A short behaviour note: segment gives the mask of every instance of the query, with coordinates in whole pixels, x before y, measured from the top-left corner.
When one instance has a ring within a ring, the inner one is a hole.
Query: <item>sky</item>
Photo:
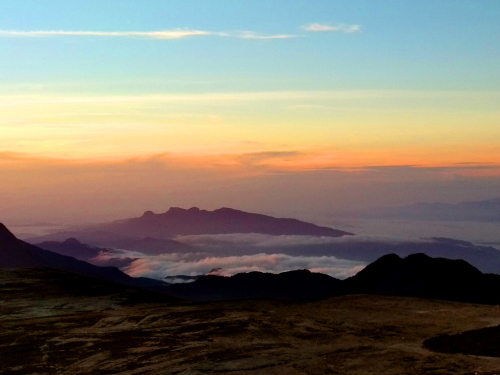
[[[82,223],[140,215],[144,210],[165,211],[171,206],[214,208],[226,206],[264,213],[302,217],[427,201],[455,202],[500,196],[500,2],[493,0],[382,0],[234,1],[74,0],[2,0],[0,11],[0,218],[7,223],[35,222]]]

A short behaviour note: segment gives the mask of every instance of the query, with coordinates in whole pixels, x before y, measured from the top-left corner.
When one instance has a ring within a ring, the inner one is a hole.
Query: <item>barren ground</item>
[[[79,290],[77,295],[39,278],[36,272],[29,276],[12,271],[1,271],[0,276],[0,373],[5,374],[219,374],[494,374],[500,374],[500,358],[437,353],[424,349],[422,344],[425,339],[444,333],[451,334],[500,324],[500,307],[394,297],[360,296],[338,297],[323,301],[302,304],[267,300],[254,300],[197,304],[191,303],[154,301],[145,303],[133,298],[135,293],[110,290],[99,293],[105,287],[97,285],[97,291]]]

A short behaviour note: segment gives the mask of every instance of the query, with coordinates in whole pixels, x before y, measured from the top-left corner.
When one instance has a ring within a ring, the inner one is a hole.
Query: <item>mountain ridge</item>
[[[353,234],[348,232],[320,226],[291,218],[276,218],[271,216],[243,211],[225,207],[210,211],[192,207],[188,209],[172,207],[164,213],[158,214],[148,210],[141,216],[105,226],[107,230],[117,233],[126,233],[144,237],[168,238],[178,235],[226,234],[237,233],[257,233],[275,235],[309,235],[333,237],[339,237]]]

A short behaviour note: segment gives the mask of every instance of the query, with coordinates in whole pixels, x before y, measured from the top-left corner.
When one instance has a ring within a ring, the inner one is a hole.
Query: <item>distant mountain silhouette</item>
[[[277,298],[307,301],[325,298],[340,294],[342,281],[321,273],[313,273],[307,270],[298,270],[276,274],[257,272],[242,273],[229,277],[211,275],[203,276],[191,283],[170,285],[167,289],[169,295],[201,301],[256,298]]]
[[[101,246],[107,246],[114,241],[141,239],[147,238],[166,239],[181,235],[225,234],[242,233],[256,233],[272,235],[300,235],[338,237],[352,234],[343,231],[317,225],[290,218],[276,218],[265,215],[245,212],[229,208],[223,208],[212,211],[202,210],[195,207],[187,209],[173,207],[163,214],[156,214],[150,211],[145,212],[141,217],[121,220],[110,223],[90,227],[75,231],[68,231],[39,237],[37,241],[58,241],[70,237],[74,237],[81,241]],[[29,239],[30,243],[37,239]]]
[[[500,222],[500,198],[489,199],[489,200],[465,202],[455,204],[437,203],[419,203],[409,206],[391,207],[374,210],[365,215],[375,218],[399,218],[425,220],[448,221],[496,222]]]
[[[4,225],[0,223],[0,269],[9,269],[39,267],[43,267],[66,271],[82,275],[93,277],[126,285],[161,290],[161,288],[167,284],[157,280],[142,278],[133,278],[114,267],[102,267],[96,266],[69,256],[61,255],[38,247],[17,239]],[[69,242],[74,244],[74,240]]]
[[[265,215],[245,212],[229,208],[223,208],[212,211],[202,210],[195,207],[188,209],[172,207],[164,214],[156,214],[150,211],[145,212],[141,217],[113,223],[103,227],[104,230],[119,234],[143,237],[166,238],[181,235],[221,234],[242,233],[257,233],[273,235],[303,235],[337,237],[351,234],[336,229],[319,226],[294,219],[284,218],[276,218]]]

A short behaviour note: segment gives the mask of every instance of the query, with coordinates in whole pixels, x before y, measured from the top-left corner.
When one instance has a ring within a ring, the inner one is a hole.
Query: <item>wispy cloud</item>
[[[23,31],[15,30],[0,30],[0,37],[81,37],[111,37],[134,38],[152,39],[163,40],[180,39],[199,36],[208,36],[231,37],[243,39],[258,39],[262,40],[283,39],[294,38],[296,35],[284,34],[266,35],[252,31],[226,32],[217,32],[200,30],[184,29],[149,31],[145,32],[139,31],[126,31],[122,32],[108,31],[74,31],[52,30]]]
[[[315,32],[333,32],[352,33],[356,33],[361,32],[361,25],[353,25],[341,24],[333,25],[314,23],[307,26],[303,27],[305,30]]]
[[[268,91],[264,92],[222,92],[191,94],[139,95],[138,96],[78,97],[26,97],[0,98],[0,105],[6,105],[36,103],[54,104],[71,103],[125,103],[148,102],[172,102],[181,101],[185,102],[206,101],[219,101],[223,102],[232,101],[250,101],[273,100],[292,100],[314,98],[321,98],[330,95],[326,92],[288,91]]]
[[[296,35],[284,34],[268,35],[264,35],[251,31],[243,31],[236,35],[242,39],[258,39],[262,40],[279,39],[285,39],[294,38],[298,37]]]
[[[41,104],[58,103],[115,103],[148,102],[171,102],[178,101],[189,102],[218,101],[222,102],[233,101],[257,101],[280,100],[289,100],[312,101],[305,104],[290,105],[296,108],[318,108],[324,104],[313,103],[319,100],[342,100],[389,99],[405,99],[418,100],[422,99],[457,100],[470,100],[474,99],[486,101],[499,101],[500,93],[495,91],[429,91],[407,90],[344,90],[304,91],[297,90],[293,91],[215,92],[184,94],[138,95],[128,96],[95,96],[89,97],[67,96],[0,96],[0,106],[8,106],[18,104],[36,103]]]
[[[168,30],[144,32],[128,31],[130,32],[118,32],[96,31],[42,31],[44,30],[33,31],[0,30],[0,36],[7,37],[41,37],[64,36],[102,37],[117,37],[138,38],[161,39],[178,39],[195,36],[205,36],[209,35],[226,36],[228,35],[225,33],[204,31],[200,30],[180,29],[176,29],[172,30]]]
[[[233,233],[235,234],[197,235],[176,236],[176,240],[190,245],[200,247],[204,249],[211,248],[226,248],[233,251],[239,251],[234,248],[239,247],[272,248],[272,249],[299,246],[346,244],[369,243],[400,244],[409,242],[409,239],[389,237],[362,235],[335,237],[322,237],[302,235],[285,235],[277,236],[255,233]]]

